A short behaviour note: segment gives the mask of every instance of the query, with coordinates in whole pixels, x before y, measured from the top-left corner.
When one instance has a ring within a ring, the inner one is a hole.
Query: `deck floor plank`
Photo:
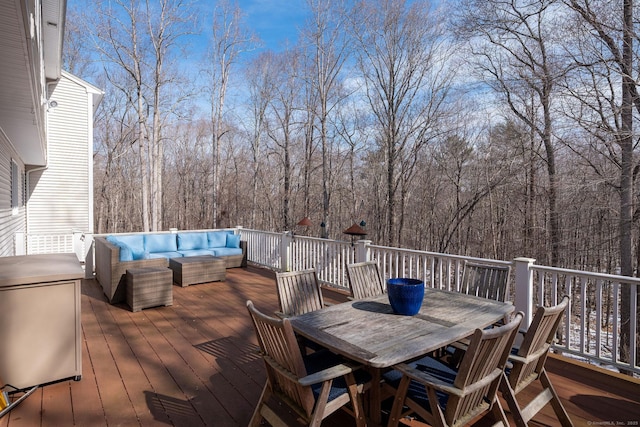
[[[139,424],[138,419],[138,414],[134,406],[136,402],[131,400],[127,387],[131,370],[139,366],[122,332],[122,327],[126,326],[128,315],[125,311],[114,314],[114,307],[109,305],[96,303],[93,307],[97,322],[102,332],[102,336],[97,336],[87,339],[89,352],[91,356],[96,381],[100,395],[107,425],[126,425],[126,422]]]
[[[64,426],[184,426],[245,427],[250,418],[265,381],[263,362],[258,355],[254,332],[246,311],[246,300],[251,299],[262,312],[273,313],[278,307],[274,274],[267,270],[251,267],[244,269],[228,269],[226,281],[189,286],[185,288],[174,286],[174,302],[172,306],[152,308],[133,313],[123,304],[109,305],[99,285],[93,280],[84,281],[82,288],[83,375],[81,382],[67,380],[41,387],[20,405],[0,420],[0,427]],[[607,425],[631,425],[640,420],[640,382],[629,382],[596,373],[588,367],[565,363],[562,358],[549,358],[548,370],[555,387],[576,426]],[[323,427],[341,427],[355,424],[348,415],[338,412],[323,422]],[[558,423],[548,405],[530,425],[555,427]]]
[[[161,358],[166,364],[172,375],[183,390],[187,401],[193,406],[205,425],[209,424],[213,420],[220,420],[220,425],[234,425],[227,407],[223,404],[219,404],[217,396],[209,378],[213,368],[211,364],[207,362],[201,353],[191,344],[184,340],[181,334],[176,333],[173,327],[163,317],[154,319],[154,325],[158,326],[166,340],[161,346],[156,349]],[[175,353],[165,359],[164,355],[169,355]],[[229,420],[228,424],[223,420]]]

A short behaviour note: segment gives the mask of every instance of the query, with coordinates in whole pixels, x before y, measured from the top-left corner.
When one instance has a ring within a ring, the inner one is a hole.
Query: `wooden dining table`
[[[339,354],[369,367],[374,377],[374,384],[378,383],[383,369],[417,358],[469,336],[478,328],[484,328],[500,320],[514,311],[514,305],[470,295],[430,288],[426,288],[420,311],[414,317],[394,314],[386,294],[375,297],[341,303],[301,315],[289,318],[295,332]],[[379,387],[372,387],[370,391],[370,419],[373,424],[380,424],[381,391]]]

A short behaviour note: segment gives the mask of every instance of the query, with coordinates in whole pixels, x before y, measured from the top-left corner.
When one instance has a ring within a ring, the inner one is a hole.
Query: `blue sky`
[[[246,15],[246,22],[257,34],[263,40],[265,47],[276,51],[281,49],[285,45],[287,41],[292,45],[296,42],[298,30],[304,23],[305,18],[308,13],[305,0],[240,0],[237,2]]]
[[[299,28],[304,25],[305,19],[308,15],[306,0],[235,0],[244,13],[246,23],[260,38],[266,48],[276,51],[281,50],[288,43],[293,45],[296,41]],[[212,12],[217,0],[195,0],[194,6],[203,14],[204,22],[210,22]],[[86,9],[94,0],[68,0],[68,10]]]

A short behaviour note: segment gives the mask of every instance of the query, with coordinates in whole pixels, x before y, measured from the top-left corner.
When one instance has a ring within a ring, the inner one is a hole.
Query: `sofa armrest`
[[[245,240],[240,240],[240,247],[242,250],[242,255],[241,267],[247,267],[247,241]]]
[[[105,294],[110,298],[112,295],[111,289],[112,277],[112,266],[119,262],[119,248],[107,241],[105,237],[98,236],[94,238],[95,262],[96,279],[102,287]]]
[[[126,297],[126,270],[131,268],[150,267],[168,267],[168,259],[164,258],[149,259],[129,261],[119,261],[120,251],[119,247],[108,242],[105,237],[95,237],[95,260],[96,277],[110,303],[116,303],[124,301]]]

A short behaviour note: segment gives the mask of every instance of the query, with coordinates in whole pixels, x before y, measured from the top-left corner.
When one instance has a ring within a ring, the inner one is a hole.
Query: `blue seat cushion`
[[[179,252],[175,251],[172,251],[168,252],[151,252],[147,253],[147,258],[149,259],[166,258],[178,258],[184,256]]]
[[[240,255],[242,254],[242,249],[238,248],[229,248],[223,247],[221,248],[212,248],[211,250],[213,253],[214,251],[216,256]]]
[[[453,385],[457,372],[446,365],[431,357],[425,357],[423,358],[409,364],[409,365],[438,379]],[[430,412],[431,411],[428,396],[424,385],[412,380],[407,393],[407,397],[416,402]],[[400,381],[402,377],[402,372],[395,370],[391,370],[382,375],[383,380],[395,388],[399,386]],[[449,395],[443,392],[437,391],[438,403],[441,408],[445,408]]]
[[[213,231],[211,232],[207,232],[208,248],[217,248],[226,247],[227,243],[227,235],[233,232],[223,231]]]
[[[169,252],[173,252],[177,251],[177,239],[175,234],[150,234],[144,236],[144,240],[145,250],[150,253]]]
[[[304,362],[308,374],[318,372],[341,363],[343,363],[343,359],[328,350],[319,350],[304,356]],[[347,393],[347,387],[344,377],[338,377],[333,382],[328,398],[329,402]],[[354,372],[355,379],[357,384],[363,384],[371,380],[371,376],[362,368]],[[311,388],[315,398],[318,398],[322,387],[322,383],[311,385]]]
[[[208,245],[207,234],[203,232],[191,232],[189,233],[178,233],[178,237],[177,242],[179,251],[184,251],[198,249],[207,249]]]
[[[179,251],[184,257],[195,256],[210,255],[214,256],[216,255],[214,251],[215,250],[205,249],[195,249],[193,250],[183,250]]]

